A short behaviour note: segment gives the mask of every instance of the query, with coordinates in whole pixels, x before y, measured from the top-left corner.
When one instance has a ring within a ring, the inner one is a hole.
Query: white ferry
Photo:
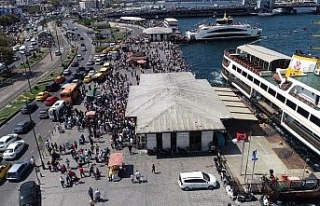
[[[216,18],[216,23],[204,24],[198,25],[200,26],[196,29],[192,30],[186,32],[186,35],[189,40],[209,40],[230,39],[240,39],[257,38],[261,37],[262,32],[262,28],[252,27],[250,24],[237,22],[233,22],[233,20],[231,17],[227,17],[226,13],[225,13],[223,18],[217,19]]]
[[[221,74],[227,81],[235,87],[255,104],[260,109],[270,117],[270,119],[278,123],[310,149],[320,156],[320,105],[319,101],[320,93],[320,58],[298,51],[290,57],[261,46],[248,44],[240,46],[235,50],[226,50],[223,57]]]

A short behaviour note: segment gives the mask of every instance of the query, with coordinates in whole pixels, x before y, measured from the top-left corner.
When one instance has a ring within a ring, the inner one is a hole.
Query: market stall
[[[111,181],[115,182],[120,181],[119,173],[123,170],[124,160],[123,153],[114,153],[110,154],[108,165],[108,173],[109,181]]]

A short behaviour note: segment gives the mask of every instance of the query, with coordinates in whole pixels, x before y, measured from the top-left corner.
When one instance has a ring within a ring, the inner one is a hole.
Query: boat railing
[[[304,103],[313,108],[317,108],[318,105],[315,104],[315,101],[306,95],[302,93],[293,93],[291,95],[293,96],[297,99]]]

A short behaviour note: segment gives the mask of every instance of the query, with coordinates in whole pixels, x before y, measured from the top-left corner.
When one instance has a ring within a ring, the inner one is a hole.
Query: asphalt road
[[[4,205],[8,206],[12,205],[14,206],[18,205],[18,190],[20,186],[21,182],[13,183],[8,181],[4,181],[0,186],[1,197],[6,197],[2,199],[0,205]],[[39,109],[46,107],[42,102],[38,103],[39,107],[40,108],[30,115],[36,124],[34,128],[36,135],[40,134],[45,140],[49,136],[54,126],[50,119],[44,120],[40,120],[38,116]],[[22,154],[18,160],[12,161],[12,163],[21,161],[26,160],[30,160],[31,157],[34,156],[38,165],[40,164],[40,161],[34,137],[32,130],[24,135],[19,136],[29,145],[27,150]],[[81,54],[84,56],[84,60],[79,62],[82,66],[89,59],[94,49],[93,45],[91,44],[91,40],[87,35],[84,27],[79,26],[76,32],[81,34],[84,38],[83,43],[87,44],[87,51]],[[21,121],[30,117],[19,113],[10,120],[4,126],[0,128],[0,136],[2,136],[12,132],[16,124]],[[26,179],[25,181],[37,179],[33,171]],[[55,68],[61,64],[60,60],[56,60],[54,64],[47,69]],[[49,160],[44,160],[45,163]],[[69,23],[71,26],[71,21]],[[75,43],[80,43],[79,41]]]

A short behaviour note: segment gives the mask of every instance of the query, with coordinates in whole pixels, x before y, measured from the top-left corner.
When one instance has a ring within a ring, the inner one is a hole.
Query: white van
[[[180,173],[178,183],[181,189],[186,191],[194,189],[209,189],[211,190],[217,187],[218,186],[217,179],[211,174],[199,171],[195,171],[197,172],[188,172]]]
[[[66,104],[64,100],[59,100],[57,101],[50,107],[48,111],[49,119],[51,119],[53,121],[58,121],[62,116],[66,108]]]
[[[21,54],[25,54],[27,49],[26,50],[26,46],[24,45],[23,45],[19,47],[19,51]]]

